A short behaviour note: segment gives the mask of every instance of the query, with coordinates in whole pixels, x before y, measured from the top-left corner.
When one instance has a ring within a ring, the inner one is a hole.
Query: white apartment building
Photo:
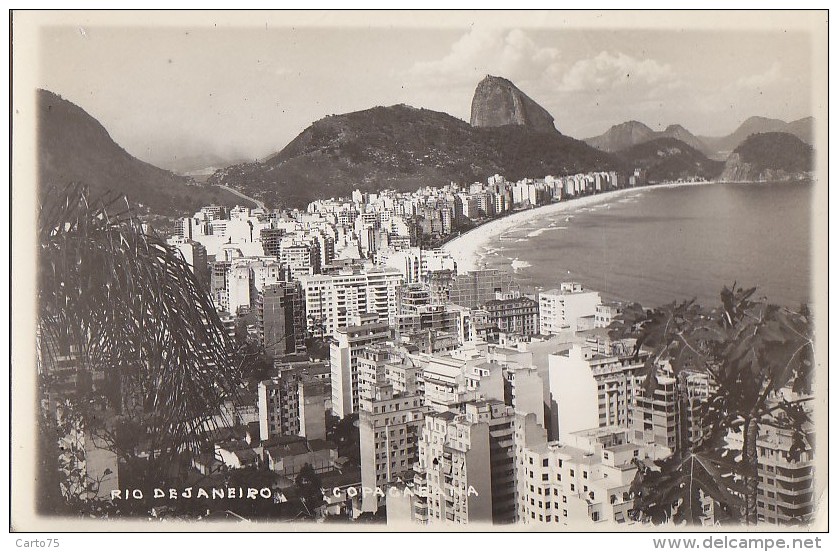
[[[386,378],[374,384],[368,395],[360,397],[359,421],[361,465],[361,481],[364,488],[385,490],[390,485],[405,477],[418,460],[419,441],[425,413],[427,409],[414,388],[412,392],[396,392],[392,383],[387,382]],[[385,497],[367,493],[362,496],[362,510],[374,513],[385,501]]]
[[[448,355],[429,355],[423,354],[419,356],[422,368],[422,388],[426,405],[438,412],[443,412],[471,400],[503,400],[503,367],[498,363],[486,361],[485,357],[479,356],[470,359],[458,358]]]
[[[450,254],[440,249],[426,250],[416,247],[412,247],[408,249],[390,253],[382,263],[383,265],[400,271],[406,283],[419,283],[424,281],[430,271],[450,270],[456,273],[457,267],[456,263]]]
[[[515,518],[515,473],[513,429],[514,414],[511,407],[505,406],[502,401],[473,401],[463,405],[462,414],[449,411],[425,414],[414,481],[418,493],[414,505],[414,519],[423,524],[495,524],[512,523]]]
[[[555,405],[558,422],[558,439],[562,440],[577,431],[606,426],[628,429],[630,425],[632,401],[641,383],[640,376],[636,375],[649,354],[641,352],[638,359],[633,359],[632,348],[628,342],[621,342],[597,344],[591,343],[572,343],[568,349],[549,355],[548,360],[549,385],[551,400]]]
[[[403,276],[398,270],[387,268],[375,268],[364,271],[345,271],[338,274],[321,274],[300,277],[305,302],[307,325],[310,334],[316,336],[333,335],[337,329],[347,327],[353,316],[363,313],[374,313],[380,320],[394,325],[398,313],[397,288],[403,284]]]
[[[374,315],[366,320],[357,320],[358,324],[343,327],[336,330],[334,336],[334,340],[330,345],[331,384],[332,394],[332,410],[334,415],[341,418],[359,410],[359,381],[358,360],[367,346],[386,341],[391,337],[388,323],[371,321]]]
[[[541,427],[545,427],[545,402],[544,383],[537,370],[534,366],[525,366],[513,364],[508,364],[506,371],[506,378],[510,385],[512,405],[516,413],[521,414],[534,413],[537,422]]]
[[[597,307],[601,302],[599,292],[585,290],[581,284],[573,282],[566,282],[561,284],[560,288],[540,292],[538,297],[539,305],[539,319],[540,333],[545,335],[552,334],[558,334],[566,330],[577,331],[577,318],[596,315]]]
[[[272,257],[243,257],[232,260],[230,265],[227,269],[226,289],[227,293],[227,302],[226,307],[231,313],[235,313],[241,308],[249,309],[255,306],[257,295],[267,285],[279,283],[285,281],[285,272],[279,261]]]
[[[637,470],[632,461],[636,457],[644,458],[642,447],[629,443],[627,431],[617,428],[606,428],[570,433],[565,442],[547,441],[547,434],[531,414],[515,416],[515,445],[517,494],[517,519],[519,523],[582,528],[605,522],[620,524],[630,522],[628,512],[634,506],[630,488]]]

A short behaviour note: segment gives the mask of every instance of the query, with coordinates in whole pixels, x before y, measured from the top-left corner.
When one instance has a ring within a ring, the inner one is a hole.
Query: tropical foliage
[[[152,232],[146,231],[122,197],[91,197],[86,187],[74,185],[48,193],[38,216],[38,343],[43,405],[54,412],[54,397],[66,395],[66,373],[59,368],[69,363],[75,376],[71,397],[81,430],[98,432],[124,465],[139,473],[150,486],[176,477],[180,459],[204,450],[215,413],[240,381],[237,367],[231,360],[232,346],[210,297],[181,255]],[[57,452],[46,448],[40,455],[49,457]]]
[[[744,289],[735,285],[721,291],[721,305],[712,309],[703,309],[693,301],[674,303],[652,310],[644,310],[638,305],[630,305],[612,327],[612,336],[636,338],[635,355],[643,348],[653,350],[643,368],[646,392],[653,392],[662,367],[668,365],[680,385],[688,373],[703,373],[709,376],[711,391],[698,409],[703,431],[699,438],[689,438],[683,425],[679,426],[679,446],[670,457],[660,461],[641,463],[634,485],[636,517],[654,522],[697,522],[702,515],[701,498],[713,499],[722,511],[732,519],[751,524],[757,522],[758,461],[756,444],[760,426],[769,425],[791,432],[793,444],[787,455],[793,460],[812,447],[808,433],[813,371],[813,338],[810,314],[805,306],[796,311],[768,303],[765,298],[755,298],[756,288]]]

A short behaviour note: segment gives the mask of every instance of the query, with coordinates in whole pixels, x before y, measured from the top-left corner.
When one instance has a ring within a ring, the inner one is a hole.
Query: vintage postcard
[[[12,297],[11,526],[13,531],[292,531],[785,532],[827,529],[827,11],[418,12],[12,11]]]

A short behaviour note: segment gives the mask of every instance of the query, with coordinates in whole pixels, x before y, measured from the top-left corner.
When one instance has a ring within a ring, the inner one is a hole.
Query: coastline
[[[457,264],[457,272],[461,274],[481,268],[481,251],[485,250],[491,241],[517,226],[538,218],[563,213],[572,214],[574,210],[594,205],[640,191],[657,188],[671,188],[712,184],[718,183],[718,181],[698,181],[696,182],[670,182],[631,188],[626,188],[549,204],[522,211],[489,221],[445,243],[441,249],[451,255]]]

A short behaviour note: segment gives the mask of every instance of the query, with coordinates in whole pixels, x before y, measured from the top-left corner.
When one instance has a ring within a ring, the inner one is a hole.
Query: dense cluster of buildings
[[[634,341],[611,339],[606,329],[623,308],[575,282],[556,282],[557,288],[525,294],[507,272],[485,269],[462,273],[453,258],[441,250],[424,248],[425,238],[440,239],[462,226],[520,208],[643,183],[645,176],[641,170],[627,178],[610,171],[510,183],[498,175],[466,187],[423,188],[415,192],[353,193],[351,198],[313,201],[306,211],[269,212],[261,209],[208,207],[179,222],[169,245],[178,249],[210,292],[230,331],[260,343],[274,364],[269,378],[243,383],[241,394],[218,415],[223,426],[211,454],[194,461],[201,473],[257,467],[277,474],[277,490],[287,489],[306,463],[321,475],[326,499],[322,515],[379,515],[394,523],[522,523],[561,527],[603,523],[628,524],[635,498],[630,489],[639,460],[658,459],[701,438],[703,430],[697,410],[714,385],[707,373],[663,373],[652,396],[643,390],[646,350],[635,351]],[[787,435],[766,429],[760,436],[760,476],[766,484],[760,499],[760,519],[775,523],[804,520],[813,512],[811,455],[791,464],[781,454],[791,446]],[[355,419],[360,463],[341,456],[328,420]],[[712,500],[707,501],[705,523],[716,522]],[[316,344],[328,345],[328,354],[314,358]]]

